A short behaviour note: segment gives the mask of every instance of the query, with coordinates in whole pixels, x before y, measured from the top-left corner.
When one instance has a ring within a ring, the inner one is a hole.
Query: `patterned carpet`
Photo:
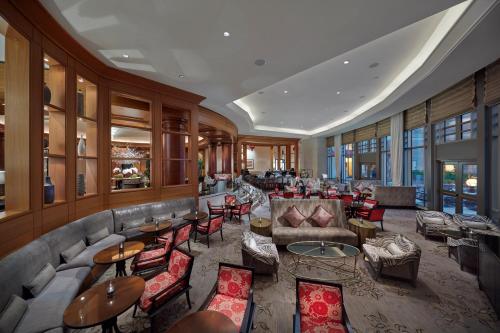
[[[415,233],[415,212],[411,210],[387,210],[384,222],[385,232],[402,233],[419,244],[423,250],[416,289],[406,282],[387,278],[382,278],[376,283],[367,264],[360,255],[358,262],[358,274],[356,278],[344,283],[345,304],[351,323],[357,332],[413,332],[417,333],[430,332],[500,332],[500,324],[484,293],[478,289],[476,277],[472,274],[460,271],[459,267],[455,261],[447,257],[447,250],[440,241],[425,240],[421,235]],[[241,264],[241,252],[240,239],[242,230],[248,229],[248,224],[225,223],[224,228],[224,241],[216,234],[212,236],[210,249],[203,243],[191,243],[192,253],[195,257],[193,272],[191,277],[193,310],[189,311],[185,297],[181,297],[156,318],[154,323],[155,331],[163,332],[178,319],[199,308],[215,281],[219,261]],[[283,265],[291,259],[285,249],[280,249],[281,264],[278,284],[269,276],[256,276],[254,299],[257,305],[254,332],[292,332],[292,318],[295,300],[295,281]],[[124,332],[150,332],[150,323],[143,313],[138,312],[140,318],[132,318],[132,308],[119,317],[118,322],[120,329]],[[254,210],[253,215],[265,217],[270,215],[268,204]],[[114,276],[114,268],[110,268],[101,278],[100,282]],[[101,330],[96,327],[85,331],[96,332]],[[307,274],[317,274],[323,276],[321,272],[311,271]]]

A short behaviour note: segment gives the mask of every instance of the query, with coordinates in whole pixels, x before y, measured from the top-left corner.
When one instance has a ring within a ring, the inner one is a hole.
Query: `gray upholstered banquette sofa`
[[[195,209],[195,201],[192,197],[167,201],[144,204],[103,211],[72,222],[47,233],[0,260],[0,314],[6,315],[5,320],[0,319],[0,331],[21,333],[40,332],[63,332],[63,314],[66,308],[81,290],[83,285],[94,281],[103,270],[94,266],[93,258],[96,253],[107,247],[118,244],[126,239],[135,238],[142,235],[138,229],[141,224],[151,222],[153,217],[173,219],[173,226],[182,221],[181,216]],[[37,290],[30,287],[41,279],[47,281]],[[84,246],[75,246],[84,242]]]
[[[274,243],[278,245],[285,245],[299,241],[335,241],[357,246],[357,238],[356,234],[347,229],[347,223],[343,203],[339,200],[309,199],[282,199],[278,200],[271,200],[272,238]],[[309,218],[314,212],[318,205],[320,205],[331,214],[335,216],[326,227],[315,226]],[[303,215],[308,218],[296,228],[289,225],[281,216],[294,204]]]

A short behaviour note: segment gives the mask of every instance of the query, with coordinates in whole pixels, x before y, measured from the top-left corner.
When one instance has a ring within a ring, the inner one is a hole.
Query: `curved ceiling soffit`
[[[253,110],[239,99],[227,104],[226,106],[244,118],[249,125],[252,132],[260,133],[265,132],[273,132],[277,134],[290,134],[304,137],[325,135],[329,132],[333,132],[339,127],[347,124],[373,111],[381,111],[381,107],[384,102],[393,102],[399,96],[411,89],[411,86],[407,87],[405,91],[399,91],[403,84],[421,69],[445,39],[474,2],[473,0],[467,0],[460,4],[453,7],[449,8],[421,49],[396,77],[376,96],[362,105],[347,116],[311,130],[307,130],[292,128],[275,127],[262,125],[254,125]],[[475,26],[491,9],[495,3],[483,4],[483,7],[487,6],[477,18],[474,23],[467,28],[452,44],[435,63],[431,70],[420,78],[421,80],[431,73]]]

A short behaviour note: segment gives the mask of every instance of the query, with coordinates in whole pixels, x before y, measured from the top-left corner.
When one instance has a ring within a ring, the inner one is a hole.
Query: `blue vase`
[[[44,203],[46,204],[50,204],[54,202],[55,198],[55,188],[51,181],[51,179],[48,175],[46,178],[45,176],[44,189]]]

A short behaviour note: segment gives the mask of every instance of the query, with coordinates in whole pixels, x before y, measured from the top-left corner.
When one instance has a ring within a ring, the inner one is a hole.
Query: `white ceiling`
[[[240,132],[266,135],[323,134],[334,131],[370,116],[392,103],[433,72],[468,33],[496,1],[492,0],[475,0],[455,26],[451,23],[431,56],[384,99],[371,104],[417,56],[445,16],[445,10],[462,2],[458,0],[336,0],[272,0],[214,0],[210,1],[182,0],[159,0],[145,1],[123,0],[41,0],[45,7],[76,39],[107,64],[149,78],[206,96],[204,105],[232,119],[238,126]],[[238,99],[250,108],[253,119],[233,102]],[[255,59],[266,59],[265,66],[255,66]],[[317,129],[333,121],[336,125],[322,130]],[[360,108],[368,104],[365,112],[357,114]],[[268,126],[271,131],[259,131],[264,126]],[[231,33],[230,37],[223,37],[225,30]],[[378,63],[378,67],[370,68],[372,63]],[[346,65],[342,63],[347,59],[351,62]]]

